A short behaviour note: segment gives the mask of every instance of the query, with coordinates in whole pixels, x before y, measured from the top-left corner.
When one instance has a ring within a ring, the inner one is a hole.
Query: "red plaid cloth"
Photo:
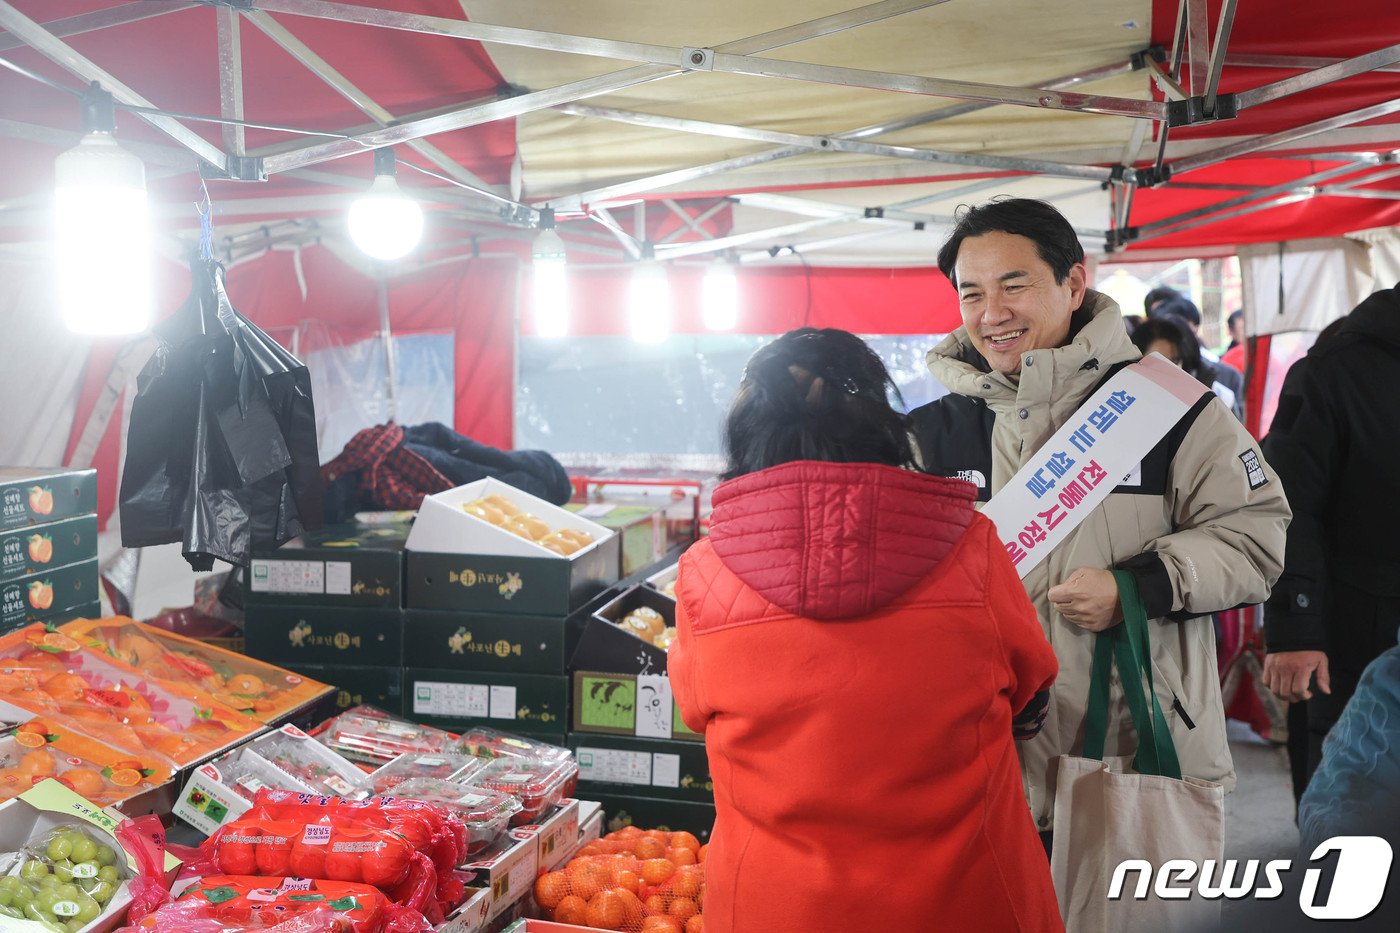
[[[359,492],[378,508],[389,510],[417,510],[424,497],[451,488],[452,483],[425,459],[402,445],[404,432],[401,426],[390,423],[362,430],[355,435],[338,456],[321,468],[322,480],[328,483],[351,471],[360,471]]]

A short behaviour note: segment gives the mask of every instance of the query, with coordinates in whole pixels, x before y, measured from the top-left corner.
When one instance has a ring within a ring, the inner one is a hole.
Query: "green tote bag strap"
[[[1132,574],[1122,571],[1113,571],[1124,615],[1124,622],[1096,635],[1091,673],[1083,756],[1102,761],[1107,734],[1111,671],[1115,661],[1119,669],[1125,700],[1139,738],[1139,748],[1132,768],[1139,773],[1181,778],[1180,765],[1167,723],[1154,689],[1150,651],[1150,634],[1145,611]]]

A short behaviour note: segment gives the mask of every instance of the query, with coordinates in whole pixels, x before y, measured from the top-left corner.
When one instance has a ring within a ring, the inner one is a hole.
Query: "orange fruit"
[[[171,733],[151,743],[150,747],[169,758],[182,763],[186,761],[199,750],[199,741],[193,736]]]
[[[45,691],[61,702],[72,702],[81,700],[84,694],[90,687],[87,681],[79,675],[68,673],[62,673],[51,677],[44,685]]]
[[[699,913],[699,908],[694,900],[684,897],[675,897],[668,909],[668,914],[683,922]]]
[[[671,848],[666,850],[665,858],[679,866],[687,866],[696,864],[697,858],[695,851],[687,848]]]
[[[582,898],[575,895],[568,895],[561,900],[554,910],[554,920],[559,923],[570,924],[582,924],[586,922],[588,905]]]
[[[684,933],[703,933],[704,929],[704,920],[703,915],[697,914],[686,921]]]
[[[47,751],[38,749],[26,753],[21,757],[17,766],[19,770],[32,774],[50,776],[56,772],[56,766],[52,757]]]
[[[644,903],[645,908],[648,914],[653,915],[666,915],[669,904],[669,900],[668,896],[661,894],[650,894],[645,898]]]
[[[45,634],[42,640],[42,644],[50,648],[64,652],[70,652],[79,650],[81,646],[78,642],[63,633],[55,632],[50,632]]]
[[[680,921],[673,917],[664,915],[646,917],[643,921],[640,933],[683,933],[683,927]]]
[[[610,885],[610,874],[607,868],[592,860],[580,861],[576,859],[567,866],[565,870],[571,893],[589,901],[598,893]]]
[[[703,883],[703,870],[696,866],[684,866],[678,870],[672,881],[670,892],[679,897],[693,898],[698,894]]]
[[[574,858],[587,858],[604,854],[598,843],[595,841],[587,844],[578,850]]]
[[[558,905],[569,893],[569,883],[567,877],[563,871],[552,871],[540,876],[536,881],[534,887],[534,897],[540,907],[551,910],[555,909]]]
[[[615,891],[623,905],[624,915],[623,923],[621,928],[625,930],[635,930],[641,925],[644,913],[643,904],[636,894],[623,888],[617,888]]]
[[[139,770],[128,768],[112,770],[109,780],[115,785],[119,787],[133,787],[140,783],[142,779],[142,775]]]
[[[700,846],[697,853],[697,860],[699,864],[704,864],[706,860],[708,852],[708,843],[707,843]]]
[[[615,870],[612,874],[612,882],[615,888],[626,890],[635,895],[640,891],[640,879],[638,875],[630,870],[623,869],[621,870]]]
[[[679,831],[670,833],[669,842],[669,846],[673,848],[686,848],[697,853],[701,849],[701,844],[693,834],[686,831]]]
[[[619,930],[625,918],[625,911],[622,899],[614,890],[604,890],[595,895],[588,903],[586,915],[587,926],[610,930]]]
[[[663,842],[650,837],[643,837],[635,844],[634,851],[638,858],[645,860],[663,858],[667,848]]]
[[[70,769],[61,775],[71,789],[82,796],[89,798],[94,795],[101,793],[105,787],[105,783],[99,772],[90,768],[80,767]]]
[[[640,828],[634,825],[628,825],[613,833],[609,834],[612,837],[624,839],[643,834]]]
[[[642,864],[641,878],[649,885],[658,885],[667,881],[675,874],[677,867],[674,863],[663,858],[647,859]]]

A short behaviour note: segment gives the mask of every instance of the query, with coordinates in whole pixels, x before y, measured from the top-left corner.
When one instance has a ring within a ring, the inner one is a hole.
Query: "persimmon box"
[[[97,504],[96,471],[35,467],[0,467],[0,529],[4,530],[52,522],[74,516],[95,513]]]
[[[98,563],[95,558],[80,563],[49,569],[0,584],[0,631],[8,631],[31,622],[44,621],[60,615],[71,616],[70,610],[100,601]]]
[[[82,516],[45,525],[29,526],[0,533],[0,581],[43,572],[52,567],[61,567],[97,557],[97,538],[98,528],[96,516]]]

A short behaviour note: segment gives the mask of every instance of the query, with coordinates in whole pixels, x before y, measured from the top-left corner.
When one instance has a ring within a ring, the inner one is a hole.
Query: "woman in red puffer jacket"
[[[1023,796],[1012,728],[1033,734],[1057,669],[1055,656],[991,523],[976,512],[970,484],[915,472],[903,416],[887,402],[892,383],[880,359],[858,338],[844,331],[804,329],[786,334],[754,354],[725,427],[730,469],[715,493],[710,535],[682,556],[676,593],[678,634],[667,661],[674,694],[686,724],[705,735],[718,815],[706,862],[706,933],[850,931],[854,929],[1020,931],[1062,930],[1047,861]]]

